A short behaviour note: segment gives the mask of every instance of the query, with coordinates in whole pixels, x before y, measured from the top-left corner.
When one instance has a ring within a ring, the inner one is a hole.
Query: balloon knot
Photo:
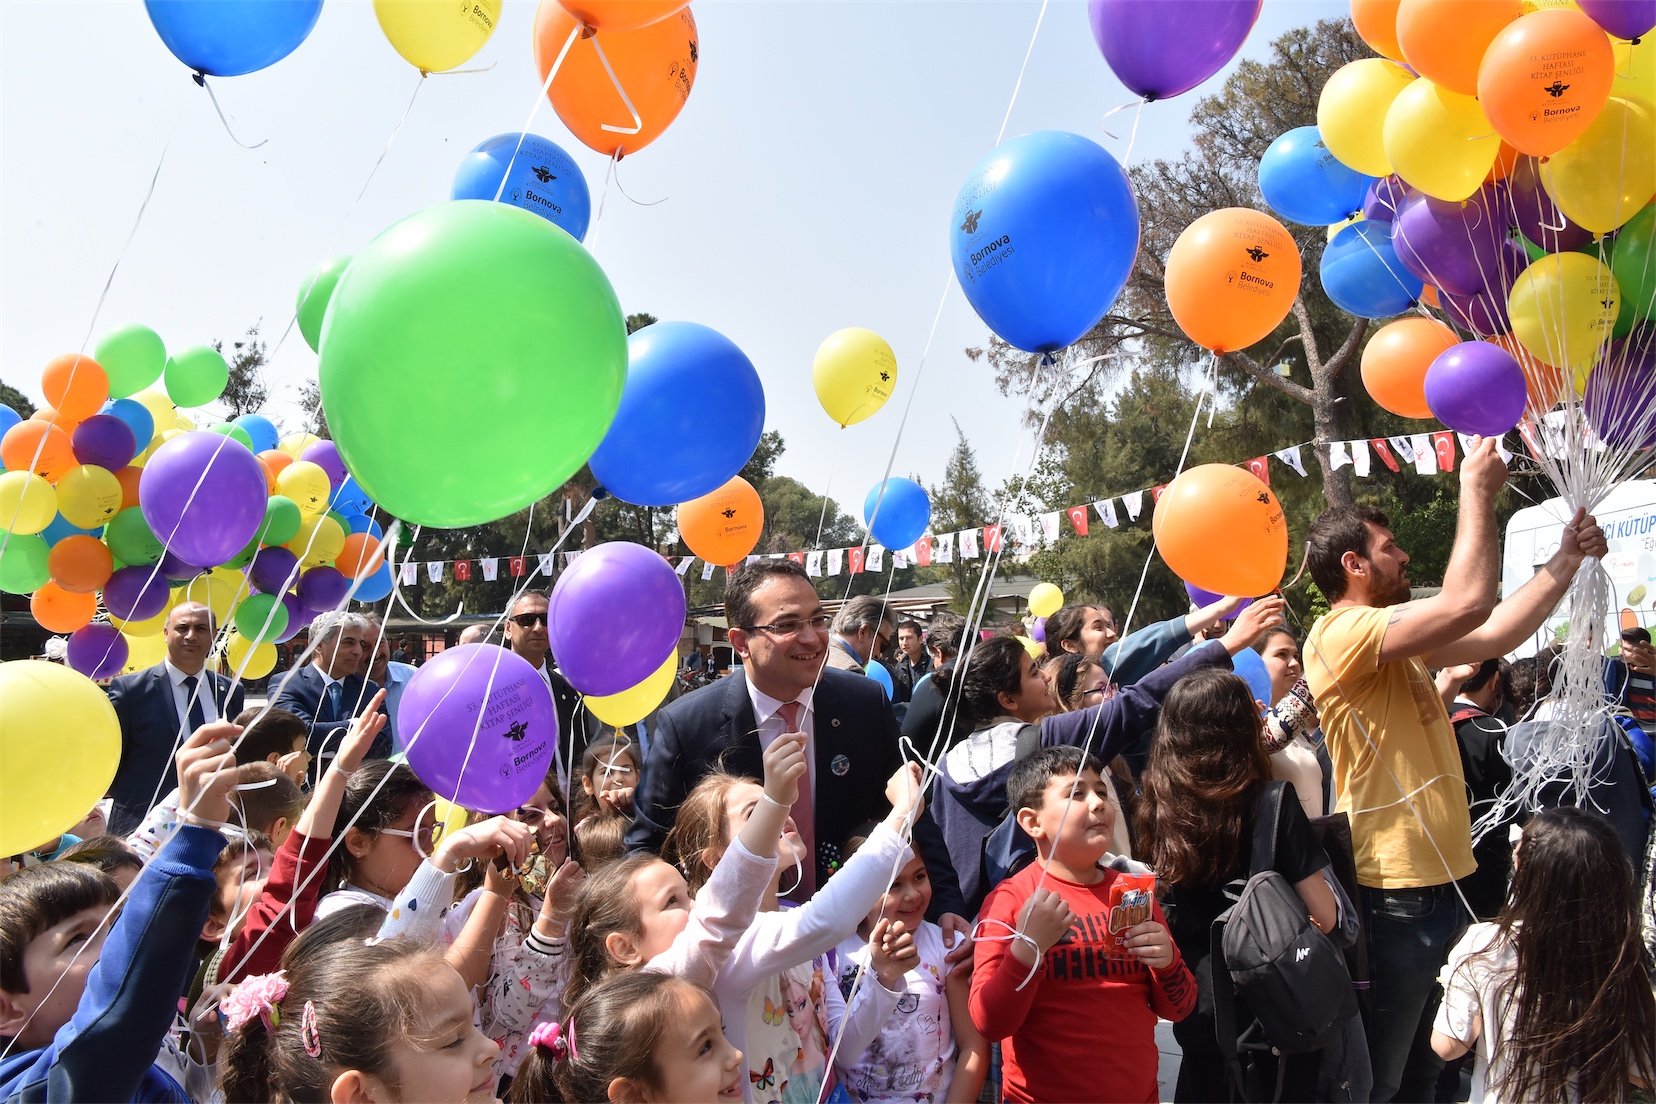
[[[1044,367],[1049,367],[1055,365],[1055,360],[1053,354],[1049,352],[1043,354],[1040,363]]]
[[[204,72],[199,70],[191,74],[192,79],[199,87],[205,87],[205,76]]]
[[[609,497],[609,493],[605,488],[598,486],[593,489],[591,497],[596,500],[603,500]]]

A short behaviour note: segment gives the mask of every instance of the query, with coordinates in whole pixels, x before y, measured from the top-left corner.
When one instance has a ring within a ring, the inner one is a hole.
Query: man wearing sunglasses
[[[519,596],[510,609],[504,628],[506,646],[536,668],[552,692],[557,715],[560,738],[557,759],[560,779],[564,779],[569,763],[579,765],[587,744],[601,733],[600,723],[581,704],[581,697],[553,665],[547,623],[549,598],[543,591],[529,590]]]

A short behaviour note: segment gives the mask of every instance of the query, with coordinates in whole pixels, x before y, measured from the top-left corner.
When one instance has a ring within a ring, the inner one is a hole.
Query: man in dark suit
[[[604,726],[582,705],[582,696],[553,665],[549,639],[548,622],[549,598],[542,590],[527,590],[516,598],[504,623],[505,645],[535,668],[551,690],[558,722],[559,741],[557,762],[560,778],[571,772],[579,774],[583,755],[588,744],[602,735]]]
[[[354,717],[365,711],[380,687],[359,673],[365,651],[367,621],[360,615],[336,610],[319,615],[310,626],[311,638],[316,644],[311,661],[287,672],[273,690],[272,704],[302,717],[312,727],[307,749],[316,760],[330,760],[337,752],[339,743]],[[388,730],[377,736],[368,754],[368,758],[387,758],[392,748]],[[314,772],[318,778],[325,762]]]
[[[824,667],[829,622],[805,570],[791,561],[764,559],[739,569],[727,583],[726,606],[731,644],[744,663],[739,673],[688,694],[661,711],[651,727],[649,753],[634,801],[635,817],[626,839],[630,850],[658,850],[688,792],[707,774],[719,766],[733,773],[762,778],[762,749],[785,732],[804,731],[810,739],[810,788],[803,785],[792,815],[816,863],[804,873],[801,899],[826,880],[840,860],[840,846],[860,825],[886,815],[885,784],[902,763],[897,722],[879,685],[868,677]]]
[[[173,757],[181,741],[203,724],[222,719],[234,719],[243,709],[243,689],[228,677],[205,669],[205,662],[214,637],[212,617],[207,605],[186,601],[170,611],[163,630],[168,655],[161,663],[141,671],[113,679],[107,690],[122,732],[122,760],[109,790],[114,804],[108,831],[123,836],[135,829],[152,806],[178,784]]]

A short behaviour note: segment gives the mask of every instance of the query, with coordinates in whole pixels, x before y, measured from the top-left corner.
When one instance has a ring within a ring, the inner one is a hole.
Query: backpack
[[[1281,780],[1267,783],[1256,811],[1249,877],[1235,905],[1215,919],[1211,930],[1216,1038],[1230,1065],[1241,1098],[1249,1099],[1245,1055],[1264,1052],[1279,1054],[1306,1053],[1324,1048],[1359,1009],[1343,953],[1313,924],[1293,885],[1273,869],[1278,826],[1285,798],[1295,800]],[[1252,1020],[1238,1033],[1238,999]],[[1279,1062],[1275,1100],[1281,1095],[1285,1065]]]

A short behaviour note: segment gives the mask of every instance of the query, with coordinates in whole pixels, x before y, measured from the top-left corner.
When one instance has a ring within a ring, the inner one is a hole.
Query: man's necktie
[[[187,676],[182,679],[181,684],[186,692],[188,704],[188,718],[189,732],[193,733],[206,723],[204,706],[200,697],[196,692],[199,681],[196,676]],[[186,740],[190,733],[185,733]]]
[[[803,841],[805,853],[799,886],[787,894],[790,898],[802,902],[809,899],[816,887],[816,855],[812,784],[810,770],[798,782],[798,796],[791,810],[791,815]],[[799,721],[802,705],[795,700],[780,706],[777,712],[783,721],[785,733],[801,731]],[[812,750],[807,743],[806,753],[808,762]]]
[[[344,719],[342,712],[342,681],[332,681],[327,688],[327,694],[330,710],[330,720],[339,720]]]

